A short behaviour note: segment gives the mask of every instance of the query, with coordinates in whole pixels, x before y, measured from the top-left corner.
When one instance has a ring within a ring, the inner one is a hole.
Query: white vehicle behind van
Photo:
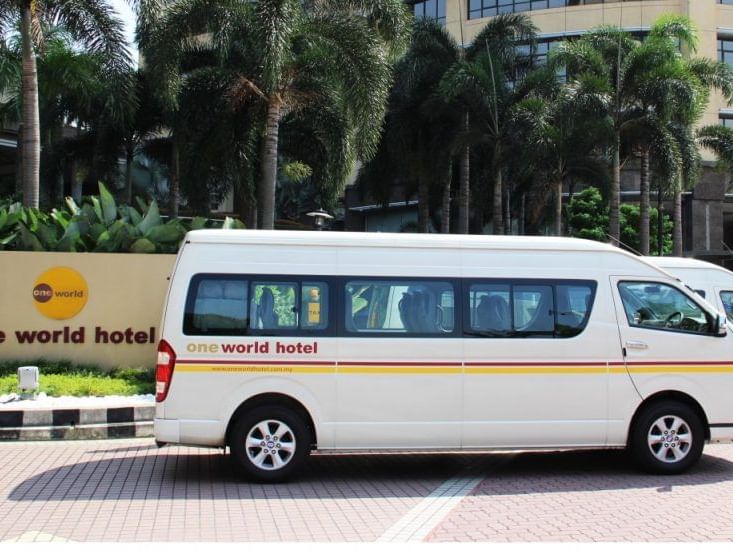
[[[301,468],[310,452],[368,451],[629,448],[642,468],[657,473],[683,473],[700,458],[705,441],[733,441],[733,340],[722,317],[704,300],[668,274],[637,257],[609,245],[576,239],[552,238],[317,232],[206,230],[189,232],[178,254],[165,305],[157,369],[155,438],[162,443],[230,448],[235,463],[245,476],[260,481],[281,481]]]
[[[725,313],[729,321],[733,322],[733,272],[715,264],[708,262],[690,258],[649,256],[643,258],[650,263],[665,270],[694,290],[712,304],[720,311]]]

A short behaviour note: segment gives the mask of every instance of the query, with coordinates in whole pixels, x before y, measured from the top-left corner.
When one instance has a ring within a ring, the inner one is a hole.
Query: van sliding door
[[[465,420],[463,446],[467,448],[503,447],[514,448],[605,445],[607,433],[609,361],[620,361],[621,355],[608,287],[589,277],[576,280],[536,279],[483,279],[465,280],[463,286],[465,378],[464,401]]]

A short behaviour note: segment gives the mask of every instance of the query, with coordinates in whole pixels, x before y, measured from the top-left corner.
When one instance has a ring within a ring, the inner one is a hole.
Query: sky
[[[133,55],[133,59],[136,65],[138,54],[136,44],[134,44],[135,21],[135,17],[131,8],[127,0],[111,0],[111,4],[118,13],[118,14],[125,24],[125,34]]]

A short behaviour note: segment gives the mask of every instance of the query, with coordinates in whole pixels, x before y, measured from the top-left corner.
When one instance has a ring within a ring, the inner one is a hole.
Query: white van
[[[158,354],[155,435],[157,442],[229,448],[237,465],[250,479],[278,481],[296,472],[311,451],[629,448],[645,470],[663,473],[682,473],[699,459],[705,441],[733,440],[733,339],[726,331],[726,322],[704,300],[659,269],[619,249],[592,241],[558,238],[316,232],[206,230],[189,232],[179,253],[169,287]]]
[[[729,321],[733,322],[733,272],[722,267],[708,262],[689,258],[673,257],[662,257],[651,256],[643,258],[648,262],[663,269],[683,282],[702,296],[727,316]]]

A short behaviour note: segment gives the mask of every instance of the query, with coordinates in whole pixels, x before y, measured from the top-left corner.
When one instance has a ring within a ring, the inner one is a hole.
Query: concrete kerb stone
[[[62,408],[24,408],[19,404],[17,408],[5,406],[0,411],[0,441],[84,439],[95,439],[149,437],[153,435],[153,421],[155,413],[155,405],[151,403],[125,406]]]

